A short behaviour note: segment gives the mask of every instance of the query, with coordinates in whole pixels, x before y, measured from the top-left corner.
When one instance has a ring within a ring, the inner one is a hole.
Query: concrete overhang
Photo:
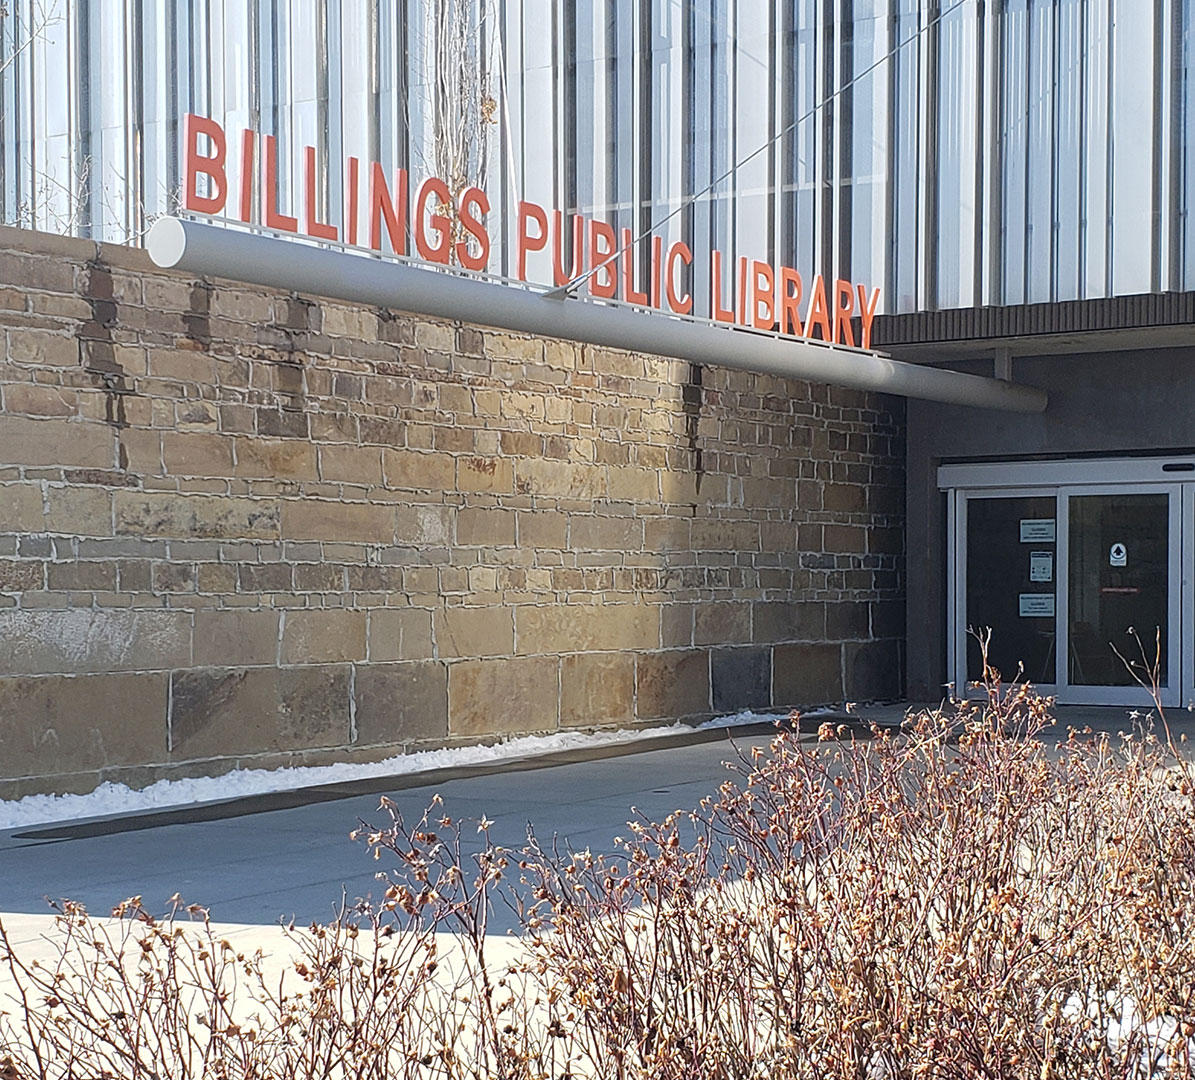
[[[877,316],[872,330],[875,344],[897,358],[934,365],[999,356],[1059,356],[1072,354],[1195,347],[1195,292],[1133,295],[1124,297]]]

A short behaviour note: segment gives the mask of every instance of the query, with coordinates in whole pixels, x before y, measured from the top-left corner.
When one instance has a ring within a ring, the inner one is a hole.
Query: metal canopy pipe
[[[160,267],[225,278],[277,289],[483,325],[518,333],[535,334],[683,360],[958,405],[1028,413],[1045,411],[1047,396],[1043,390],[1001,380],[898,361],[876,354],[749,332],[625,308],[575,300],[549,298],[534,291],[189,220],[162,218],[153,224],[146,241],[151,259]]]

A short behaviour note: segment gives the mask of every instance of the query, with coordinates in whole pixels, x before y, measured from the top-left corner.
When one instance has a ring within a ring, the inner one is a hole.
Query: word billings
[[[285,213],[278,205],[278,150],[276,137],[246,129],[241,133],[236,192],[229,192],[228,139],[222,125],[206,117],[187,113],[184,123],[184,210],[215,216],[231,207],[242,222],[254,221],[254,181],[259,178],[261,195],[257,218],[269,230],[382,251],[384,238],[395,255],[414,254],[428,262],[486,271],[492,248],[486,218],[492,209],[486,192],[473,185],[454,193],[443,179],[429,175],[412,191],[408,171],[399,168],[389,180],[381,163],[346,158],[342,222],[320,220],[317,214],[316,152],[313,146],[304,146],[301,191],[302,215]],[[667,245],[659,235],[641,237],[597,219],[546,209],[532,201],[519,201],[516,211],[514,262],[518,280],[528,282],[528,256],[551,247],[554,287],[582,281],[591,296],[683,315],[694,315],[694,253],[682,240]],[[703,314],[713,321],[868,349],[881,291],[839,279],[828,286],[822,274],[815,275],[807,289],[799,271],[742,256],[729,265],[716,248],[708,256],[709,310]],[[200,177],[207,177],[207,194],[201,192]],[[859,318],[858,343],[852,320]],[[643,260],[641,244],[650,245]],[[408,234],[415,250],[408,253]]]

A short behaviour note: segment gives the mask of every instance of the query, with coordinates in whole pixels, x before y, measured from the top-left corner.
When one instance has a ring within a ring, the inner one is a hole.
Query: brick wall
[[[903,404],[890,398],[452,324],[162,273],[140,252],[0,228],[0,796],[35,790],[86,790],[105,777],[131,783],[252,765],[316,763],[514,733],[633,723],[899,693],[902,602]]]

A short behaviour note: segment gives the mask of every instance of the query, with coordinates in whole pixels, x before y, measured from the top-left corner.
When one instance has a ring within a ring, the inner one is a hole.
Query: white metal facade
[[[1096,297],[1195,287],[1195,181],[1188,135],[1195,113],[1190,0],[617,0],[32,0],[12,0],[0,23],[0,215],[7,223],[135,242],[178,196],[180,121],[187,110],[277,136],[288,161],[280,182],[293,191],[305,143],[321,151],[321,198],[335,205],[348,153],[425,173],[435,171],[436,107],[447,59],[481,76],[485,169],[495,219],[509,224],[515,202],[525,198],[643,232],[729,169],[732,175],[659,230],[668,239],[881,286],[887,312]],[[464,19],[473,28],[464,52],[441,47],[444,18]],[[512,257],[497,228],[499,260]]]

